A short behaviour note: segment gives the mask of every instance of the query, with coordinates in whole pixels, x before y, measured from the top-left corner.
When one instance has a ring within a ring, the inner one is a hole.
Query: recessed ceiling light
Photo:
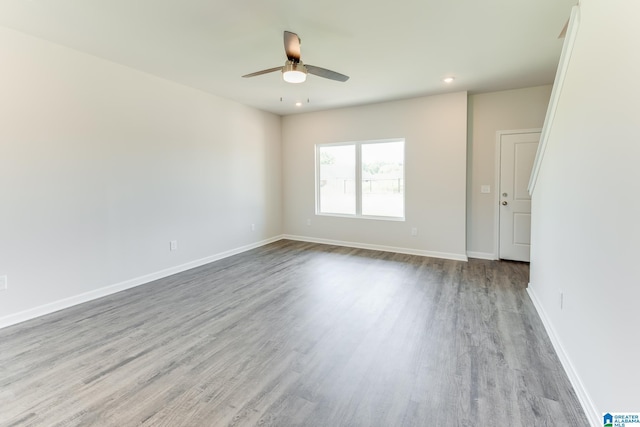
[[[453,77],[447,77],[442,80],[446,83],[450,83],[453,82],[455,78]]]
[[[303,104],[300,102],[296,102],[295,105],[297,107],[299,107]]]

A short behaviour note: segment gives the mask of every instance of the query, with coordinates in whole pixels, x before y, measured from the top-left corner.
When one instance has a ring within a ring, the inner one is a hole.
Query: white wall
[[[0,275],[8,275],[8,289],[0,292],[0,325],[45,311],[37,308],[57,307],[56,302],[82,295],[95,295],[97,290],[281,235],[281,117],[269,114],[13,31],[0,28],[0,118]],[[169,252],[169,240],[179,241],[179,251]],[[251,223],[256,224],[256,231],[251,233]]]
[[[284,230],[286,234],[311,239],[350,242],[360,246],[397,248],[412,253],[419,253],[445,257],[465,258],[466,147],[467,92],[457,93],[283,117],[283,164]],[[401,222],[319,216],[315,216],[314,144],[323,143],[384,139],[396,137],[405,138],[406,222]],[[412,238],[410,229],[417,226],[419,235]],[[311,226],[306,225],[306,219],[311,219]]]
[[[578,392],[583,394],[593,425],[602,425],[602,412],[640,411],[640,342],[638,338],[640,323],[640,272],[638,268],[640,233],[640,166],[640,86],[637,79],[640,74],[640,57],[638,53],[640,2],[624,0],[599,1],[580,0],[580,24],[542,165],[533,196],[531,279],[530,291],[567,366]],[[564,309],[560,309],[560,291],[564,292]]]
[[[467,201],[467,247],[469,256],[493,259],[495,255],[495,216],[497,216],[494,192],[498,190],[495,186],[496,132],[502,130],[529,129],[542,128],[551,92],[551,85],[536,87],[470,95],[468,109],[468,178]],[[482,185],[491,185],[490,194],[480,192]]]

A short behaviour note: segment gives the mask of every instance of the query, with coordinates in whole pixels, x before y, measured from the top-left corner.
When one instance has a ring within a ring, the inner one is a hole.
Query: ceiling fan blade
[[[276,67],[272,68],[259,71],[245,75],[241,76],[244,78],[247,78],[265,74],[277,71],[281,71],[282,69],[282,67]]]
[[[344,75],[331,70],[311,65],[304,64],[307,69],[308,73],[316,75],[325,78],[342,82],[348,81],[349,76]]]
[[[288,31],[284,31],[284,44],[285,50],[288,60],[292,61],[296,63],[300,62],[301,55],[300,50],[300,45],[301,41],[297,34]]]

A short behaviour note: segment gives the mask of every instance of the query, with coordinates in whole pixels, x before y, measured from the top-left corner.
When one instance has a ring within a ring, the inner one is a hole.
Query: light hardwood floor
[[[0,330],[0,426],[291,426],[588,426],[587,421],[525,289],[528,279],[528,264],[477,260],[462,262],[289,241],[281,241],[227,259],[40,318]]]

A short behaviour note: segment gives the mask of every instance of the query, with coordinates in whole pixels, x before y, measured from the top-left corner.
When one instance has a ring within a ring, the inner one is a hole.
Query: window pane
[[[341,145],[339,146],[329,146],[319,147],[318,153],[319,157],[318,161],[319,165],[319,190],[320,194],[319,201],[319,213],[356,214],[355,169],[355,164],[356,160],[355,151],[355,145]]]
[[[361,149],[362,171],[362,215],[394,217],[404,217],[404,145],[402,141],[393,142],[362,144]]]

